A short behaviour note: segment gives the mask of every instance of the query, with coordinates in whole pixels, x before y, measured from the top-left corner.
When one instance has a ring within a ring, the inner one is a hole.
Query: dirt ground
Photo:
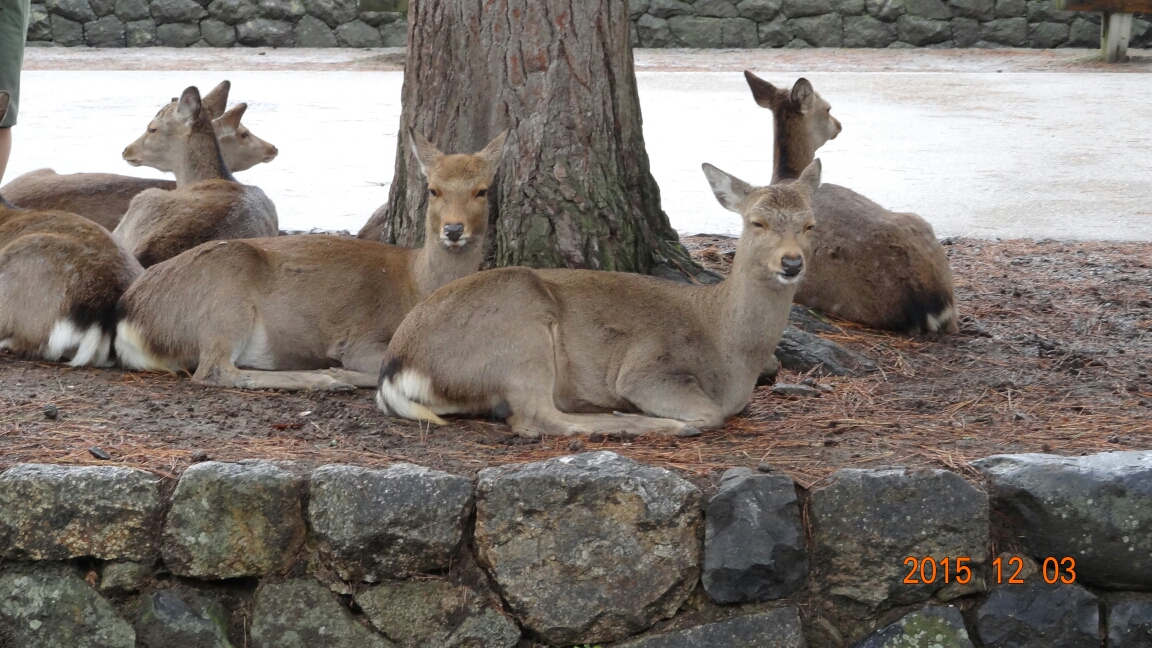
[[[793,399],[772,395],[770,387],[758,387],[750,407],[722,428],[692,439],[517,438],[502,423],[470,420],[432,429],[382,416],[369,389],[350,394],[265,393],[201,388],[184,376],[131,373],[117,370],[80,369],[0,355],[0,471],[18,462],[134,465],[172,478],[196,460],[258,458],[297,460],[306,465],[340,462],[373,467],[406,461],[469,476],[488,466],[539,460],[580,450],[610,449],[642,461],[672,468],[710,491],[726,468],[767,463],[809,488],[840,467],[937,466],[968,473],[967,461],[1000,452],[1049,452],[1071,455],[1152,447],[1152,243],[1127,243],[960,239],[948,242],[962,324],[960,335],[907,337],[839,323],[843,332],[826,336],[877,361],[881,370],[863,377],[811,377],[783,371],[778,381],[793,383],[809,378],[833,388],[821,397]],[[685,240],[698,259],[723,272],[729,263],[732,239],[701,236]]]

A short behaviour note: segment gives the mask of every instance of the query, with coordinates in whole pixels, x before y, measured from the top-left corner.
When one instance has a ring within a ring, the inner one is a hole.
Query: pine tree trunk
[[[586,268],[696,277],[710,280],[685,252],[660,205],[659,189],[652,176],[644,143],[631,48],[629,10],[626,0],[482,0],[412,0],[409,9],[409,35],[395,171],[388,204],[376,212],[359,236],[404,245],[421,244],[427,189],[407,145],[409,127],[421,132],[446,153],[477,151],[505,128],[511,129],[501,169],[489,194],[490,212],[487,265]]]

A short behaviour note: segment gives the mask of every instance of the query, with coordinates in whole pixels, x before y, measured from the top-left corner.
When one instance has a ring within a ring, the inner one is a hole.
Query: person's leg
[[[7,163],[10,156],[12,143],[11,128],[0,128],[0,185],[2,185]]]

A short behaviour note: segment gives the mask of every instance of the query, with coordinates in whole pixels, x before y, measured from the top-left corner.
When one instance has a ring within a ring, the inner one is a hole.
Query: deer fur
[[[171,190],[178,186],[173,180],[145,178],[105,173],[81,173],[61,175],[50,169],[39,169],[19,176],[3,187],[0,191],[11,203],[29,209],[68,211],[86,217],[111,231],[118,225],[134,196],[148,188]],[[222,155],[228,168],[234,172],[244,171],[262,162],[269,162],[278,155],[278,148],[256,136],[240,121],[246,109],[246,104],[239,104],[225,112],[230,83],[225,80],[203,98],[202,104],[212,117]],[[125,156],[133,166],[159,167],[163,159],[160,155],[145,155],[137,150],[129,154],[138,141],[126,149]],[[173,99],[173,103],[165,106],[161,111],[172,110],[177,100]]]
[[[0,349],[57,361],[66,360],[73,365],[109,366],[117,300],[143,270],[103,227],[74,214],[59,211],[19,209],[0,197]],[[0,119],[4,115],[10,100],[9,94],[0,90]]]
[[[440,286],[477,271],[483,261],[488,218],[487,190],[503,154],[506,131],[475,155],[444,155],[420,135],[410,133],[410,146],[428,180],[430,196],[425,223],[425,246],[416,250],[346,237],[311,235],[210,242],[153,267],[123,297],[115,347],[121,364],[129,368],[158,371],[194,371],[194,382],[251,389],[346,389],[376,386],[383,356],[394,332],[409,310]]]
[[[834,184],[823,184],[816,193],[812,206],[818,224],[812,236],[811,266],[797,288],[795,302],[844,319],[882,329],[911,332],[958,331],[953,282],[946,254],[929,223],[914,213],[891,212],[854,191]],[[841,123],[831,116],[830,106],[803,77],[789,90],[779,89],[748,71],[744,72],[757,104],[773,111],[775,130],[773,183],[793,181],[814,158],[817,149],[842,131]]]
[[[443,414],[505,413],[514,432],[523,436],[599,433],[690,435],[717,426],[749,404],[758,376],[770,361],[788,319],[792,298],[809,250],[808,234],[814,222],[809,202],[819,184],[820,164],[815,161],[796,183],[756,188],[707,164],[702,167],[720,204],[742,215],[744,226],[729,279],[712,286],[690,285],[637,274],[576,270],[497,269],[479,273],[443,287],[414,309],[397,330],[385,359],[376,401],[385,413],[440,424]]]
[[[209,113],[203,109],[198,90],[190,86],[184,92],[173,109],[161,112],[138,143],[143,151],[155,150],[167,153],[166,166],[177,176],[177,188],[171,191],[148,189],[133,198],[123,219],[113,233],[146,268],[208,241],[274,236],[278,235],[278,221],[275,207],[261,189],[237,183],[224,163]]]

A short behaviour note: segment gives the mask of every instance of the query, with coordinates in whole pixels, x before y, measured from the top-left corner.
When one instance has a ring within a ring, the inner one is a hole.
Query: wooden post
[[[1126,61],[1126,53],[1130,37],[1133,17],[1132,13],[1121,13],[1103,12],[1101,26],[1101,54],[1105,61],[1110,63]]]

